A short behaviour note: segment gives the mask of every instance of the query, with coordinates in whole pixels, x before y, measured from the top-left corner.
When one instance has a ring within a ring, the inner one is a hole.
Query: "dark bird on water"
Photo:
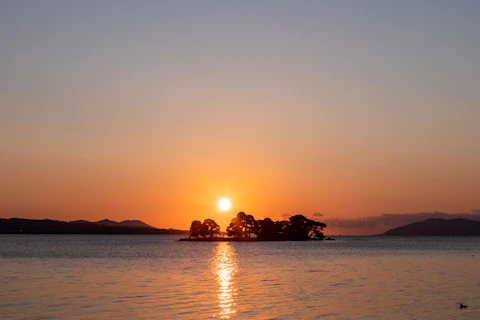
[[[466,308],[469,306],[463,305],[461,302],[460,307],[461,309]]]

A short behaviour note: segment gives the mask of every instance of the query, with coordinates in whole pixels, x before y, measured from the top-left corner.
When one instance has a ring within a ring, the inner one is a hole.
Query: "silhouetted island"
[[[232,220],[227,228],[226,236],[220,232],[220,227],[213,219],[206,219],[203,223],[197,220],[193,221],[190,228],[190,237],[179,240],[184,241],[278,241],[295,241],[318,240],[324,240],[323,228],[327,227],[324,223],[309,219],[302,215],[295,215],[289,218],[289,220],[273,221],[269,218],[261,220],[256,220],[252,215],[248,215],[243,212],[239,212]]]
[[[385,236],[480,236],[480,221],[470,220],[460,218],[447,220],[439,218],[431,218],[424,221],[410,224],[392,229],[384,233]]]
[[[15,218],[7,219],[0,218],[0,234],[188,234],[189,232],[185,230],[165,229],[158,229],[138,220],[126,220],[121,222],[117,222],[106,219],[96,222],[92,222],[84,220],[80,220],[68,222],[48,219],[40,220]]]

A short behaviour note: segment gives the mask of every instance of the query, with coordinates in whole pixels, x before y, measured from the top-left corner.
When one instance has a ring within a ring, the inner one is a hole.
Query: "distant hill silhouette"
[[[410,224],[392,229],[384,233],[383,235],[390,236],[480,236],[480,221],[470,220],[460,218],[447,220],[439,218],[433,218],[423,221]]]
[[[15,218],[7,219],[0,218],[0,233],[5,234],[94,234],[189,234],[188,230],[162,229],[158,229],[138,220],[126,220],[121,222],[117,222],[105,219],[97,222],[91,222],[84,220],[79,220],[68,222],[48,219],[40,220]]]
[[[126,220],[119,222],[114,221],[107,219],[105,219],[100,221],[94,222],[92,222],[84,220],[80,220],[70,221],[72,223],[89,223],[102,225],[111,226],[121,226],[132,227],[136,227],[155,228],[139,220]]]

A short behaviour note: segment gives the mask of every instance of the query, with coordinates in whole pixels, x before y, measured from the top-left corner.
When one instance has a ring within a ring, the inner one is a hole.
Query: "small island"
[[[247,242],[260,241],[293,241],[324,240],[323,230],[327,224],[309,219],[302,215],[297,215],[291,216],[288,220],[274,221],[269,218],[257,220],[253,216],[240,211],[232,220],[224,233],[220,232],[220,227],[213,219],[205,219],[203,223],[198,220],[193,221],[190,228],[190,234],[188,238],[179,239],[181,241],[243,241]]]

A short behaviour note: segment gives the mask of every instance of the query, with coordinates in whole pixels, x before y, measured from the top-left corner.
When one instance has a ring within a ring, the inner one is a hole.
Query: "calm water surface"
[[[429,238],[340,237],[335,241],[311,242],[215,243],[178,242],[179,236],[85,235],[0,235],[0,319],[97,319],[101,318],[204,319],[212,318],[261,319],[480,319],[480,237],[452,238],[433,237]],[[459,309],[459,302],[469,305],[468,309]]]

